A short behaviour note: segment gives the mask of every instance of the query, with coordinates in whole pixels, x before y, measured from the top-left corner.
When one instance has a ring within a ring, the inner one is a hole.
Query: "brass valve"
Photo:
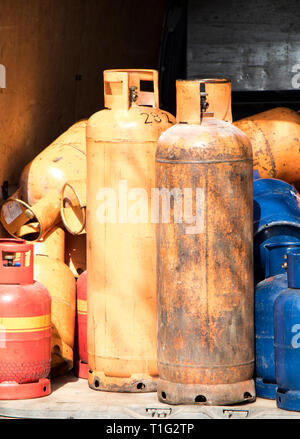
[[[286,261],[282,264],[282,268],[286,270],[287,270],[287,261]],[[286,254],[282,257],[286,260],[287,259],[287,255]]]
[[[138,93],[136,92],[137,88],[136,86],[130,86],[129,89],[129,99],[130,103],[135,102],[138,98]]]

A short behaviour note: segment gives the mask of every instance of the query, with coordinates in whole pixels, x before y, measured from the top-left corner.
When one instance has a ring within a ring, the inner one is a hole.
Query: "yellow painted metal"
[[[25,167],[21,175],[19,188],[8,200],[4,201],[1,210],[1,221],[6,230],[12,235],[16,237],[21,237],[24,232],[22,226],[31,224],[35,231],[24,237],[26,240],[33,241],[39,240],[55,225],[60,222],[60,200],[61,190],[65,182],[75,179],[86,179],[86,121],[82,120],[71,127],[38,155]]]
[[[70,370],[73,366],[73,356],[76,302],[76,285],[74,275],[66,264],[59,260],[43,255],[35,255],[34,270],[34,279],[44,285],[50,293],[52,301],[51,308],[52,335],[51,340],[51,372],[52,376],[60,375]]]
[[[300,114],[292,109],[282,107],[278,107],[234,122],[234,125],[244,132],[250,140],[253,148],[253,168],[258,170],[261,178],[277,178],[292,184],[300,191],[300,167],[299,163],[300,139]]]
[[[91,388],[101,390],[138,392],[155,390],[157,375],[156,346],[156,249],[155,226],[148,217],[144,223],[132,223],[129,218],[130,214],[125,208],[124,218],[119,220],[117,215],[115,223],[102,220],[101,213],[105,196],[102,190],[106,188],[118,197],[119,189],[128,193],[136,188],[144,190],[148,196],[150,208],[151,188],[155,188],[155,154],[157,142],[160,134],[175,123],[175,118],[170,114],[159,109],[158,92],[158,72],[151,70],[130,70],[104,70],[104,85],[105,109],[96,113],[89,119],[87,127],[87,278],[88,326],[88,359],[90,371],[88,381]],[[141,90],[142,81],[153,82],[153,92],[146,92]],[[118,206],[127,199],[129,208],[134,204],[125,193],[125,198],[119,199]]]
[[[12,333],[17,332],[37,332],[45,330],[49,330],[51,323],[51,314],[46,315],[25,317],[0,317],[0,332],[8,332]]]
[[[61,196],[61,215],[62,221],[66,229],[72,234],[77,235],[82,233],[86,233],[85,229],[86,221],[86,179],[81,180],[76,180],[65,183],[62,189]]]
[[[52,337],[51,338],[51,372],[52,376],[59,375],[64,373],[71,369],[73,365],[74,327],[75,323],[76,291],[76,287],[74,275],[70,269],[65,263],[65,238],[66,232],[61,226],[55,226],[40,242],[34,242],[34,278],[45,285],[51,296],[52,301],[51,308]]]
[[[57,259],[64,263],[65,259],[65,235],[66,233],[62,227],[56,226],[45,235],[42,240],[34,243],[34,251],[35,255],[45,255],[50,257],[54,259]]]

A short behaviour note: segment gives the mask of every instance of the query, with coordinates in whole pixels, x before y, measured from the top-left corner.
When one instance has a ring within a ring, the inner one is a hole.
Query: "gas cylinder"
[[[273,310],[275,301],[282,291],[287,288],[287,272],[265,279],[256,285],[255,294],[255,333],[256,373],[255,383],[257,396],[269,399],[275,399],[275,396],[277,388],[275,370],[274,345],[274,323]],[[283,265],[284,259],[280,258]]]
[[[277,384],[276,399],[277,406],[282,409],[300,411],[300,377],[299,373],[300,361],[300,273],[300,249],[292,249],[287,254],[287,287],[277,298],[274,304],[274,340],[276,380]]]
[[[198,80],[193,81],[194,99],[198,108],[201,101],[201,108],[196,121],[195,112],[184,112],[185,103],[180,100],[184,93],[178,91],[187,81],[176,81],[178,114],[177,123],[160,136],[156,154],[156,186],[161,192],[173,197],[172,202],[163,203],[168,197],[162,197],[162,219],[157,225],[157,287],[158,365],[159,378],[157,388],[158,400],[171,404],[197,404],[216,405],[229,404],[255,400],[255,388],[253,379],[254,365],[254,324],[253,257],[253,220],[252,216],[253,196],[253,177],[251,144],[246,136],[229,122],[219,121],[207,112],[205,85]]]
[[[50,371],[51,351],[51,298],[46,288],[40,283],[33,280],[33,265],[34,257],[32,244],[26,244],[25,240],[5,239],[0,239],[0,253],[1,257],[0,266],[0,399],[24,399],[42,397],[50,394],[51,390],[50,381],[48,377]]]
[[[50,230],[61,221],[60,212],[60,196],[62,187],[66,181],[77,179],[81,180],[86,178],[86,121],[83,120],[76,123],[33,159],[24,169],[21,175],[17,191],[4,202],[1,208],[0,218],[2,223],[5,228],[12,236],[21,237],[29,241],[35,241],[39,240]],[[30,224],[32,230],[29,234],[27,229],[24,225]]]
[[[45,236],[41,242],[34,242],[35,261],[34,264],[34,278],[47,287],[52,299],[52,316],[51,320],[52,326],[51,349],[51,377],[62,375],[73,367],[73,355],[76,305],[76,285],[74,276],[70,268],[64,263],[65,253],[65,231],[60,227],[55,227]]]
[[[87,273],[85,270],[79,277],[77,281],[76,289],[77,293],[76,298],[76,310],[75,333],[75,355],[74,368],[75,376],[87,379],[89,367],[88,366],[87,343],[87,284]]]
[[[254,189],[253,193],[254,203],[254,263],[255,283],[273,275],[284,272],[281,260],[287,249],[295,244],[300,243],[300,197],[295,188],[287,183],[277,179],[258,179],[253,181]]]
[[[157,374],[156,337],[156,252],[155,223],[150,220],[150,208],[151,190],[155,183],[155,150],[159,135],[175,122],[174,117],[165,111],[159,110],[158,95],[158,72],[154,70],[104,70],[104,87],[105,109],[96,113],[89,119],[87,127],[87,285],[88,329],[88,361],[90,370],[88,380],[90,387],[97,390],[128,392],[148,392],[156,390]],[[153,92],[145,91],[146,83],[153,85]]]
[[[278,107],[234,122],[234,125],[242,130],[249,138],[251,142],[253,150],[253,160],[254,167],[258,169],[262,178],[276,178],[281,179],[296,186],[300,191],[300,171],[299,160],[300,138],[300,114],[295,111],[288,108]]]

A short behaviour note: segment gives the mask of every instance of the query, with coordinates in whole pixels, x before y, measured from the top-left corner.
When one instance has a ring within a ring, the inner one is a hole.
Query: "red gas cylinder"
[[[50,380],[47,378],[50,372],[51,354],[51,298],[46,288],[41,283],[33,281],[33,263],[34,253],[32,244],[26,244],[25,240],[9,239],[0,239],[0,400],[29,399],[49,395],[51,391]]]
[[[77,281],[77,285],[76,292],[77,296],[76,307],[75,334],[75,355],[74,370],[75,376],[87,379],[88,377],[88,370],[87,339],[87,273],[85,270],[79,277]]]

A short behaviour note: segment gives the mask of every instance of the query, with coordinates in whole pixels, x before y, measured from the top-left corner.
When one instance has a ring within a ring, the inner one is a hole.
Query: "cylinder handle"
[[[9,238],[2,238],[0,241],[0,284],[21,284],[19,285],[31,284],[34,282],[33,277],[33,257],[34,259],[33,244],[28,243],[24,240]]]
[[[158,77],[158,71],[149,69],[114,69],[112,70],[106,70],[103,72],[104,84],[104,104],[106,108],[118,110],[128,110],[134,103],[141,106],[145,105],[159,108]],[[153,82],[153,91],[147,91],[143,90],[143,82]]]

